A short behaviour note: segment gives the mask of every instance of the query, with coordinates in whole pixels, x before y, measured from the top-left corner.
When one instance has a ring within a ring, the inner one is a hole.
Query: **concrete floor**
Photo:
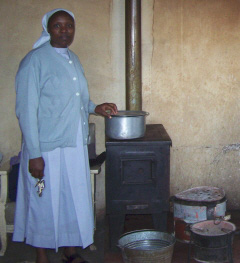
[[[138,229],[143,229],[152,228],[152,224],[151,217],[145,216],[127,216],[125,222],[125,227],[124,231],[132,231]],[[198,261],[193,259],[193,252],[189,262],[188,261],[189,245],[178,241],[175,244],[173,254],[172,263],[194,263]],[[120,252],[112,252],[108,250],[108,247],[105,247],[105,252],[104,263],[124,263]],[[233,259],[234,263],[240,263],[240,235],[235,235],[233,245]],[[227,213],[231,214],[231,218],[230,222],[234,223],[237,229],[240,229],[240,211],[230,211]],[[168,232],[171,233],[174,231],[173,220],[172,216],[170,213],[168,223]],[[106,233],[106,239],[109,238]],[[194,248],[191,247],[192,253]],[[106,232],[107,234],[107,226],[106,228]]]
[[[81,253],[83,257],[91,263],[123,263],[123,261],[120,250],[116,252],[109,251],[108,236],[108,224],[107,219],[103,218],[97,219],[97,229],[95,235],[95,245],[83,250],[79,248],[79,253]],[[29,246],[22,243],[11,242],[11,233],[8,236],[8,243],[7,250],[4,256],[0,258],[0,263],[34,263],[35,255],[35,249]],[[126,216],[125,225],[124,231],[126,232],[138,229],[148,228],[152,228],[151,216],[141,216]],[[188,245],[180,242],[175,243],[173,256],[172,263],[187,263],[188,255]],[[233,255],[234,263],[240,263],[240,236],[236,235],[234,238],[233,247]],[[60,249],[57,253],[53,250],[49,250],[49,257],[51,263],[57,263],[61,262],[62,249]],[[230,221],[236,225],[237,229],[240,229],[240,211],[230,211],[232,218]],[[168,225],[168,232],[171,232],[173,229],[172,218],[170,215]],[[197,262],[193,259],[191,259],[191,263]]]
[[[8,234],[8,244],[6,252],[4,256],[0,257],[0,263],[35,263],[35,249],[32,247],[23,243],[13,242],[11,241],[12,237],[12,234]],[[104,262],[104,222],[100,221],[97,225],[98,230],[95,234],[95,243],[91,246],[85,249],[78,248],[78,252],[82,255],[84,259],[89,261],[91,263],[100,263]],[[58,252],[54,250],[48,250],[49,259],[51,263],[59,263],[63,261],[61,261],[63,250],[60,248]]]

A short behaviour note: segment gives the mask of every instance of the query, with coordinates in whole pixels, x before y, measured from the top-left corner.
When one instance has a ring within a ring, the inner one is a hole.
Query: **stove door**
[[[169,183],[169,178],[166,170],[167,164],[166,153],[164,148],[160,149],[152,146],[150,150],[145,147],[138,147],[130,146],[128,147],[110,147],[107,149],[106,172],[106,191],[107,211],[124,212],[121,210],[124,210],[126,214],[128,210],[136,210],[137,214],[141,209],[141,212],[150,213],[161,210],[168,209]]]

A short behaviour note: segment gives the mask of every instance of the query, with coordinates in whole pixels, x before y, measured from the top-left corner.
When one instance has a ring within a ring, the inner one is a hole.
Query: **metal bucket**
[[[111,118],[105,117],[105,132],[108,137],[114,139],[122,140],[129,139],[134,139],[142,137],[145,135],[146,127],[146,116],[150,114],[144,111],[118,111],[117,115],[112,115]]]
[[[183,242],[188,243],[190,240],[190,236],[189,225],[199,222],[207,220],[211,220],[217,218],[221,218],[225,216],[226,210],[226,199],[224,190],[220,188],[205,186],[198,187],[192,188],[177,194],[172,198],[174,209],[174,227],[176,239]]]
[[[129,232],[121,236],[118,242],[118,245],[121,249],[123,259],[125,263],[154,263],[158,262],[165,263],[171,263],[172,257],[175,241],[175,237],[171,234],[166,233],[154,230],[139,230],[135,231]]]
[[[236,231],[236,226],[231,223],[226,221],[210,220],[200,222],[196,223],[190,226],[191,234],[191,239],[194,245],[194,259],[199,262],[227,262],[231,261],[232,255],[232,245],[234,232]]]

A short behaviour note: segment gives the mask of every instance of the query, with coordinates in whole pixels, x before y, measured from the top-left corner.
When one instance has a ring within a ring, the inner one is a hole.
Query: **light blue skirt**
[[[83,145],[81,125],[79,124],[77,142],[77,147],[58,148],[50,152],[43,152],[42,156],[45,162],[44,178],[45,182],[45,188],[41,197],[38,196],[36,185],[37,179],[33,178],[28,171],[28,165],[29,157],[25,147],[23,144],[19,175],[14,229],[13,240],[21,242],[26,240],[26,243],[36,247],[57,249],[63,246],[79,246],[84,248],[93,243],[94,225],[91,190],[91,183],[87,145]]]

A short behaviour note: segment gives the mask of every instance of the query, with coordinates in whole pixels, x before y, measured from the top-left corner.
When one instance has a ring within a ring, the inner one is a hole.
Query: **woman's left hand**
[[[118,110],[116,105],[113,103],[102,103],[104,104],[97,105],[95,109],[95,113],[96,113],[103,116],[111,118],[111,115],[113,115],[117,114]]]

